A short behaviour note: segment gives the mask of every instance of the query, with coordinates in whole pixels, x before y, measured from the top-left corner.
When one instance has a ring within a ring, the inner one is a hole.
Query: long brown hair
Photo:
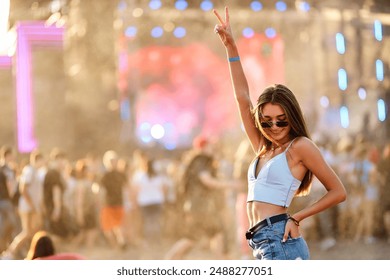
[[[283,85],[279,84],[274,84],[274,85],[267,87],[258,98],[256,106],[253,108],[252,112],[256,125],[265,138],[265,146],[261,149],[259,153],[262,154],[271,149],[272,143],[263,132],[260,123],[261,122],[262,110],[265,104],[270,103],[280,105],[283,109],[289,122],[291,128],[289,133],[291,139],[302,136],[309,138],[311,138],[300,106],[295,96],[290,89]],[[307,171],[297,192],[296,195],[299,196],[307,195],[310,191],[313,175],[311,171]]]

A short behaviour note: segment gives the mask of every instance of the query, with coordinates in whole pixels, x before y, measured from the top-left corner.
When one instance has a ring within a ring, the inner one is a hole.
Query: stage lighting
[[[338,53],[341,54],[345,54],[346,49],[345,44],[345,39],[343,34],[341,33],[337,33],[336,36],[336,48]]]
[[[349,112],[347,107],[346,106],[342,106],[340,109],[340,118],[341,124],[343,128],[348,128],[349,126]]]
[[[249,38],[253,37],[255,33],[253,29],[249,27],[245,28],[244,28],[242,33],[245,38]]]
[[[377,102],[378,114],[378,119],[382,122],[386,120],[386,105],[383,99],[379,99]]]
[[[283,12],[287,10],[287,4],[283,1],[279,1],[275,3],[275,6],[277,10]]]
[[[374,35],[377,41],[382,41],[383,36],[382,25],[381,21],[377,20],[375,20],[374,25]]]
[[[251,9],[256,12],[260,11],[261,9],[262,11],[263,5],[260,3],[262,2],[256,1],[252,1],[250,5]]]
[[[201,2],[200,6],[203,11],[210,11],[214,7],[212,2],[208,0],[205,0]]]
[[[150,9],[155,10],[157,10],[161,8],[162,4],[160,0],[151,0],[149,3],[149,5]]]
[[[177,10],[181,10],[181,11],[185,10],[188,6],[188,4],[186,0],[177,0],[175,3],[175,7]]]
[[[340,89],[344,91],[346,90],[348,86],[348,82],[347,73],[345,69],[342,68],[338,70],[338,85]]]
[[[384,79],[384,66],[382,60],[378,59],[376,61],[376,77],[378,81],[383,81]]]

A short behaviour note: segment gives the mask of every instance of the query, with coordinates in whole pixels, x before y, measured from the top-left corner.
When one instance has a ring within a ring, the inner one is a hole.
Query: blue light
[[[346,70],[341,68],[341,69],[338,70],[338,85],[341,90],[346,90],[348,86],[348,81],[347,74]]]
[[[366,88],[360,87],[358,90],[358,95],[361,100],[365,100],[367,97],[367,93],[365,89]]]
[[[256,12],[260,11],[260,9],[261,11],[263,7],[262,4],[258,1],[252,1],[250,5],[251,9]]]
[[[167,150],[172,150],[176,149],[177,145],[175,143],[171,143],[167,142],[169,143],[165,143],[165,145],[164,145]]]
[[[130,26],[126,28],[125,33],[126,37],[135,37],[137,33],[137,28],[133,26]]]
[[[341,33],[337,33],[336,36],[336,48],[338,53],[340,54],[344,54],[346,49],[345,44],[345,39],[343,34]]]
[[[151,32],[151,36],[155,38],[161,37],[162,36],[164,32],[162,27],[154,27]]]
[[[276,2],[275,6],[277,10],[283,12],[287,10],[287,4],[283,1],[280,1]]]
[[[185,10],[188,6],[188,4],[186,0],[178,0],[175,2],[175,6],[177,10]]]
[[[383,99],[379,99],[377,102],[378,112],[378,119],[382,122],[386,120],[386,105]]]
[[[381,41],[382,41],[383,36],[382,29],[382,25],[381,21],[377,20],[375,20],[374,25],[374,35],[376,39],[376,40]]]
[[[120,105],[120,111],[121,119],[122,121],[126,121],[130,120],[130,102],[128,98],[127,98],[121,102]]]
[[[253,29],[248,27],[246,29],[245,27],[242,33],[244,37],[249,38],[253,37],[255,33]]]
[[[127,5],[126,1],[123,0],[119,2],[118,6],[118,10],[122,11],[126,10],[127,6]]]
[[[383,81],[384,79],[384,66],[382,60],[378,59],[376,61],[376,77],[378,81]]]
[[[138,131],[138,135],[142,142],[144,143],[148,143],[152,141],[152,138],[150,134],[151,126],[151,124],[147,122],[144,122],[140,124]]]
[[[162,4],[160,0],[152,0],[149,2],[149,6],[152,10],[156,10],[161,8]]]
[[[200,6],[203,11],[211,11],[209,10],[213,9],[213,3],[209,0],[205,0],[201,2]]]
[[[322,96],[320,99],[320,103],[323,108],[328,108],[330,104],[329,98],[326,96]]]
[[[340,116],[341,124],[343,128],[348,128],[349,126],[349,115],[348,108],[346,106],[342,106],[340,109]]]
[[[266,37],[270,38],[274,38],[276,35],[276,30],[273,28],[267,28],[265,31],[265,33]]]
[[[145,131],[149,131],[151,127],[151,124],[147,122],[145,122],[140,125],[140,130]]]
[[[174,36],[178,38],[183,38],[186,34],[186,29],[183,27],[177,27],[173,32]]]
[[[300,3],[299,2],[299,7],[302,11],[307,12],[311,9],[309,8],[311,8],[309,3],[305,1],[304,1]]]
[[[141,137],[142,142],[145,143],[150,143],[152,141],[152,137],[150,136],[145,135]]]

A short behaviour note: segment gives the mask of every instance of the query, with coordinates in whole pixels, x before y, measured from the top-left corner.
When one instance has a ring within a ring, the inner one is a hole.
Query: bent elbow
[[[342,192],[340,192],[339,197],[339,203],[344,202],[347,198],[347,194],[345,190],[344,188]]]

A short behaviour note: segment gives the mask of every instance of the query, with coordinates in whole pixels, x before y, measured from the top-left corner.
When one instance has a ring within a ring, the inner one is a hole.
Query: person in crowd
[[[56,251],[53,239],[47,232],[43,231],[38,231],[33,237],[25,260],[84,260],[85,257],[77,253],[70,253],[66,252],[60,253],[56,253]]]
[[[30,155],[30,162],[23,169],[19,179],[20,196],[18,205],[19,215],[21,222],[22,230],[13,240],[6,252],[12,258],[17,254],[18,254],[25,244],[30,241],[33,235],[42,228],[42,195],[43,197],[42,182],[39,176],[39,171],[44,165],[44,159],[42,154],[38,151],[33,151]]]
[[[75,217],[79,230],[77,241],[78,244],[85,244],[86,248],[90,249],[96,244],[98,231],[98,226],[97,197],[93,190],[93,185],[94,183],[93,176],[86,160],[84,159],[78,159],[75,165],[75,201]]]
[[[390,243],[390,142],[385,145],[385,146],[380,160],[378,164],[378,172],[380,177],[379,184],[379,206],[380,204],[379,210],[381,214],[380,223],[382,225],[384,225],[384,235],[388,243]]]
[[[361,143],[358,152],[357,160],[355,163],[355,175],[358,179],[358,192],[360,196],[360,205],[356,210],[357,214],[356,219],[356,228],[354,236],[354,240],[359,243],[363,237],[364,243],[369,244],[375,242],[374,231],[375,233],[376,210],[378,206],[379,194],[379,189],[378,184],[379,184],[377,167],[377,163],[374,157],[372,157],[375,146],[367,143]]]
[[[117,169],[117,165],[119,157],[115,151],[109,149],[103,156],[103,163],[105,170],[100,182],[100,187],[99,192],[101,193],[102,203],[100,217],[100,225],[104,234],[111,246],[123,249],[127,248],[122,228],[124,220],[124,211],[123,196],[124,190],[127,186],[127,182],[126,175]]]
[[[285,86],[280,84],[271,85],[265,89],[259,97],[256,105],[252,104],[247,80],[241,62],[238,49],[235,42],[230,24],[228,8],[226,7],[224,20],[215,9],[214,12],[219,22],[214,29],[226,49],[234,94],[244,128],[255,154],[255,158],[249,166],[247,208],[250,228],[246,233],[246,238],[253,251],[253,255],[258,259],[310,259],[309,249],[305,240],[300,232],[299,226],[305,219],[340,203],[346,199],[346,191],[341,181],[323,157],[319,149],[310,138],[308,130],[299,104],[292,91]],[[308,194],[313,176],[317,177],[327,190],[326,194],[316,202],[294,213],[289,213],[288,209],[294,196]]]
[[[165,179],[159,174],[156,171],[153,160],[149,158],[143,157],[144,160],[141,163],[141,169],[133,176],[132,183],[137,199],[138,206],[140,207],[142,217],[144,245],[146,248],[154,245],[161,244],[162,238],[162,217],[167,188]]]
[[[6,175],[0,170],[0,253],[8,247],[12,240],[18,223],[18,217],[15,211],[9,191],[7,181]],[[5,257],[7,253],[2,253],[1,258]]]
[[[1,147],[0,152],[0,170],[6,177],[9,193],[9,194],[14,205],[17,206],[19,202],[20,194],[18,186],[17,175],[17,166],[15,162],[15,157],[14,150],[10,147],[5,145]]]
[[[209,244],[209,248],[216,258],[222,259],[226,258],[227,246],[224,234],[224,227],[223,223],[224,217],[225,199],[224,190],[229,189],[237,189],[241,187],[239,180],[223,180],[216,177],[217,167],[210,141],[205,136],[199,136],[194,139],[193,145],[193,149],[186,157],[186,166],[180,184],[178,198],[182,206],[183,212],[182,219],[183,237],[179,239],[165,255],[165,259],[181,259],[185,257],[195,245],[199,245],[206,240]]]
[[[7,253],[3,251],[7,248],[14,238],[21,230],[21,223],[17,211],[20,195],[17,178],[17,166],[15,162],[15,158],[13,149],[7,145],[3,145],[0,150],[0,162],[1,184],[6,184],[1,187],[2,189],[0,197],[0,220],[2,221],[3,225],[0,230],[0,252],[3,252],[1,257],[8,258]]]
[[[43,202],[44,224],[44,228],[49,232],[60,238],[69,238],[73,233],[71,229],[73,226],[70,220],[70,216],[64,204],[64,193],[66,189],[66,183],[63,174],[67,162],[66,160],[66,156],[64,152],[57,148],[53,148],[50,153],[50,157],[46,174],[45,175],[43,183]]]

